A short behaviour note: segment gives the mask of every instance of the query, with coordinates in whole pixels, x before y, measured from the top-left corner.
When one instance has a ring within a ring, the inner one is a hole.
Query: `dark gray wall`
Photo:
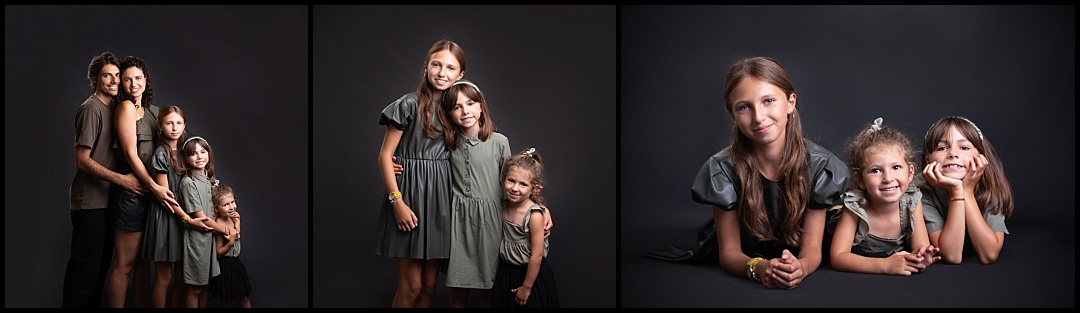
[[[620,6],[620,227],[621,303],[636,306],[695,306],[700,304],[663,302],[673,300],[678,289],[661,290],[656,282],[641,283],[635,274],[651,270],[627,264],[647,264],[639,254],[671,244],[693,245],[696,226],[712,216],[710,207],[692,202],[689,191],[691,180],[708,157],[730,144],[733,122],[723,107],[723,83],[728,67],[739,58],[761,55],[775,57],[788,71],[795,86],[805,136],[845,158],[842,146],[864,126],[878,116],[920,145],[927,127],[943,116],[964,115],[976,123],[996,148],[1014,192],[1016,208],[1007,225],[1019,236],[1030,236],[1034,230],[1051,230],[1058,235],[1046,240],[1063,241],[1073,248],[1075,221],[1075,6]],[[1066,258],[1062,264],[1072,267],[1074,251],[1046,251]],[[805,302],[775,303],[779,306],[813,303],[812,298]],[[751,305],[744,302],[730,302],[726,305]]]
[[[5,6],[5,307],[60,307],[63,276],[69,252],[71,225],[69,215],[68,190],[75,171],[73,156],[75,110],[91,94],[85,72],[92,56],[105,49],[120,56],[135,55],[144,58],[154,83],[156,106],[179,105],[186,113],[189,134],[206,137],[214,150],[217,177],[234,188],[244,221],[244,247],[241,257],[247,268],[253,287],[251,299],[255,307],[308,307],[309,151],[308,6]]]
[[[376,161],[386,127],[377,123],[382,108],[402,95],[416,89],[428,47],[446,37],[460,43],[468,55],[466,77],[483,89],[498,130],[507,136],[514,152],[534,145],[544,155],[547,183],[544,192],[552,208],[554,225],[549,256],[556,274],[562,305],[569,307],[614,307],[616,303],[616,85],[616,6],[449,6],[313,6],[313,200],[313,303],[315,307],[389,307],[396,289],[396,270],[393,259],[374,255],[374,229],[385,190],[378,175]],[[441,274],[433,306],[448,307],[449,293]]]

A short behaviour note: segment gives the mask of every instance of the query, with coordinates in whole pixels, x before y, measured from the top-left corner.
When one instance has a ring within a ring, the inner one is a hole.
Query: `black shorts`
[[[144,231],[146,223],[148,210],[150,206],[153,195],[146,193],[139,195],[123,188],[118,188],[118,192],[115,219],[114,228],[129,231]]]

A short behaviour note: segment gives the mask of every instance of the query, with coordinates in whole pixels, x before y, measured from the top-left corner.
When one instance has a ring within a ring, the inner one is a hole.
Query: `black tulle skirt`
[[[527,266],[516,266],[500,260],[494,282],[492,308],[518,308],[515,299],[515,294],[511,290],[522,285],[527,274]],[[560,308],[555,276],[547,258],[544,258],[526,304],[524,308]]]
[[[219,257],[220,275],[211,279],[209,286],[210,296],[220,299],[231,300],[241,300],[249,296],[251,292],[251,287],[248,275],[245,267],[238,257],[226,257]]]

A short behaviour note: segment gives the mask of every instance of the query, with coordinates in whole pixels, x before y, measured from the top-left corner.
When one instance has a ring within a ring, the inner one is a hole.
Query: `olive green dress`
[[[486,141],[482,141],[476,136],[460,140],[457,148],[451,152],[452,186],[453,198],[451,202],[453,212],[452,219],[451,248],[445,284],[449,287],[483,289],[490,289],[493,285],[498,264],[503,222],[501,211],[502,186],[500,182],[503,162],[511,155],[508,139],[500,133],[493,133]]]

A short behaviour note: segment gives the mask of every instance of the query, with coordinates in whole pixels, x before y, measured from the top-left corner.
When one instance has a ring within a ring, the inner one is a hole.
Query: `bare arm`
[[[392,125],[387,125],[387,130],[380,151],[378,159],[379,165],[379,172],[387,191],[392,193],[400,191],[394,172],[393,159],[393,155],[402,136],[403,131],[399,130]],[[418,225],[418,219],[403,199],[393,201],[393,209],[397,222],[398,229],[404,231],[410,231]]]
[[[155,183],[159,185],[165,186],[169,185],[168,181],[168,177],[166,173],[158,173],[154,175]],[[181,208],[180,210],[179,205],[175,206],[165,206],[162,208],[169,210],[169,213],[174,215],[178,217],[182,217],[186,215]]]
[[[234,239],[238,239],[240,238],[241,228],[241,224],[240,214],[238,210],[233,210],[233,215],[230,215],[229,218],[235,226],[235,230],[236,234]]]
[[[947,201],[945,213],[945,222],[941,230],[928,234],[930,243],[940,249],[939,254],[944,262],[951,264],[960,264],[962,260],[962,251],[966,234],[965,225],[965,206],[962,201]],[[932,162],[924,168],[923,173],[927,182],[933,186],[947,190],[951,198],[964,198],[964,192],[960,181],[943,175],[937,162]]]
[[[940,260],[940,256],[936,256],[940,249],[935,246],[931,245],[924,221],[923,206],[921,201],[919,201],[912,215],[913,220],[915,225],[910,240],[918,272],[924,272],[930,266]]]
[[[224,234],[232,234],[232,231],[228,228],[221,224],[216,222],[215,220],[210,219],[205,215],[203,211],[196,211],[190,214],[192,218],[208,218],[203,222],[215,231]]]
[[[968,172],[962,181],[964,193],[965,216],[967,231],[976,253],[979,257],[980,264],[990,264],[996,262],[1004,241],[1004,232],[995,232],[986,222],[976,199],[974,190],[984,174],[989,161],[982,153],[968,162]]]
[[[746,264],[751,258],[743,253],[741,249],[740,232],[740,225],[738,221],[738,215],[736,211],[727,211],[714,206],[713,212],[719,251],[719,261],[722,268],[729,273],[736,276],[742,277],[746,277]]]
[[[122,158],[127,160],[138,180],[151,189],[158,200],[163,201],[163,205],[176,204],[175,197],[169,189],[165,186],[158,185],[152,178],[139,158],[137,148],[137,133],[136,128],[137,112],[133,102],[125,99],[116,109],[115,121],[117,136],[122,152]]]
[[[842,210],[840,219],[836,226],[830,249],[830,263],[835,270],[848,272],[878,274],[887,274],[907,276],[917,272],[914,261],[910,265],[907,261],[908,252],[900,252],[884,258],[868,257],[852,253],[851,249],[859,220],[855,213],[847,210]],[[914,239],[912,245],[917,246]]]
[[[530,233],[530,243],[531,253],[527,268],[526,275],[521,286],[512,290],[515,294],[515,300],[520,306],[524,306],[530,295],[540,268],[543,257],[544,247],[544,233],[545,215],[537,211],[530,211],[530,220],[528,225]]]
[[[808,209],[804,211],[803,226],[803,232],[800,242],[800,252],[797,258],[789,258],[790,252],[786,250],[781,258],[775,259],[780,262],[769,262],[772,267],[769,271],[778,281],[779,287],[790,289],[795,287],[806,277],[816,271],[821,261],[822,242],[825,227],[826,209]]]
[[[225,255],[233,246],[235,241],[232,234],[229,234],[220,236],[215,235],[216,254],[219,258]]]
[[[972,192],[972,194],[966,197],[965,202],[955,201],[958,203],[963,203],[964,213],[966,224],[968,234],[971,238],[972,245],[982,264],[991,264],[996,262],[1004,242],[1004,232],[994,232],[986,222]]]
[[[120,186],[134,193],[142,195],[142,187],[136,177],[132,174],[122,175],[103,166],[99,163],[91,158],[91,151],[90,147],[79,145],[74,147],[75,167],[79,170],[88,173],[98,178]]]
[[[182,209],[178,203],[175,205],[170,204],[162,208],[170,211],[170,213],[183,221],[193,228],[209,231],[211,229],[203,222],[209,218],[189,218],[185,220],[182,218],[189,215]],[[164,186],[168,186],[168,176],[164,173],[157,173],[155,176],[155,182],[160,185]]]
[[[855,233],[858,226],[858,217],[852,212],[842,209],[841,216],[835,228],[830,249],[830,259],[831,265],[835,270],[848,272],[884,274],[886,271],[885,259],[881,258],[868,258],[851,252]]]
[[[920,251],[931,245],[924,221],[923,208],[922,202],[918,201],[912,217],[914,223],[914,227],[912,236],[910,240],[912,251]]]

